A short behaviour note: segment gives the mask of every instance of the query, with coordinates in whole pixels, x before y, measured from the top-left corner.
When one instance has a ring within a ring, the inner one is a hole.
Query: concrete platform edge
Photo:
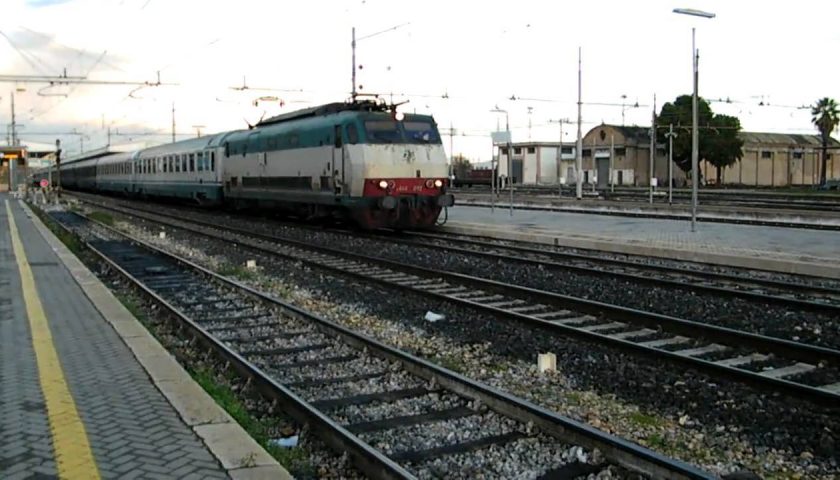
[[[765,270],[784,273],[816,276],[836,279],[840,279],[840,268],[824,264],[748,256],[744,256],[677,249],[664,247],[605,240],[582,236],[571,237],[535,232],[514,232],[487,227],[483,228],[455,224],[439,227],[440,231],[447,233],[477,236],[482,236],[504,240],[514,240],[573,248],[592,249],[615,253],[638,255],[739,267]]]
[[[176,360],[122,304],[113,294],[41,221],[24,202],[20,202],[21,207],[95,307],[112,326],[146,371],[154,384],[166,398],[182,419],[202,440],[212,454],[232,478],[264,478],[289,479],[294,478],[272,457],[199,386]]]

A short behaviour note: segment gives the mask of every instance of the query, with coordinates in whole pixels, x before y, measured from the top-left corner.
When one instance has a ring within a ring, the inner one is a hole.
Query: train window
[[[370,120],[365,122],[365,126],[368,139],[371,143],[396,143],[402,141],[401,135],[398,129],[397,122],[392,120]]]
[[[351,144],[357,144],[358,142],[358,132],[356,126],[353,124],[351,124],[347,126],[347,131],[348,143]]]
[[[179,159],[181,163],[183,172],[187,172],[188,171],[188,167],[186,158],[182,157],[179,158]]]
[[[434,125],[430,122],[416,121],[404,121],[402,125],[407,137],[406,140],[410,143],[440,143],[440,137]]]
[[[199,172],[204,170],[203,159],[201,155],[198,155],[197,162],[196,160],[197,166],[197,171],[200,171]],[[190,161],[192,162],[195,155],[195,154],[190,153],[192,154],[189,154]]]
[[[209,153],[210,157],[210,171],[216,172],[215,171],[215,152],[210,151],[212,152]]]
[[[289,146],[293,148],[297,147],[299,144],[299,138],[298,134],[293,134],[289,136]]]
[[[225,157],[229,157],[230,155],[230,147],[228,142],[225,142],[224,145],[224,153]]]
[[[194,159],[192,155],[190,155],[189,158],[189,170],[190,172],[194,172],[195,170],[195,166]]]

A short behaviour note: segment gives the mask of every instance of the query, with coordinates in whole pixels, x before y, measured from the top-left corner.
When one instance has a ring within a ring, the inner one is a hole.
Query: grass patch
[[[239,280],[252,280],[256,278],[255,272],[244,267],[236,265],[226,264],[219,268],[218,273],[221,275],[238,279]]]
[[[650,434],[646,439],[647,446],[650,448],[659,449],[664,449],[668,446],[667,442],[663,436],[659,434]]]
[[[95,211],[86,215],[91,219],[98,221],[104,224],[109,226],[113,226],[115,222],[113,216],[107,213],[99,211]]]
[[[310,476],[315,474],[315,469],[309,462],[307,453],[298,447],[290,448],[279,447],[270,443],[269,429],[276,425],[271,425],[257,419],[250,414],[245,406],[228,386],[218,382],[213,373],[206,368],[191,372],[196,382],[223,408],[271,455],[294,475],[299,476]]]
[[[462,359],[454,355],[447,355],[435,358],[435,363],[444,368],[457,372],[461,372],[465,371],[465,366]]]
[[[630,414],[629,420],[640,426],[647,427],[657,427],[662,425],[662,421],[657,418],[640,412],[634,412]]]
[[[74,234],[68,231],[63,228],[47,214],[37,207],[28,202],[26,203],[35,214],[56,237],[73,253],[78,257],[85,249],[83,242]]]

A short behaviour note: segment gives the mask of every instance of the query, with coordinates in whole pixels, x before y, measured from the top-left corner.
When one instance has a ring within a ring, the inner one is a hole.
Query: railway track
[[[487,258],[497,261],[539,266],[560,269],[588,275],[616,278],[632,282],[643,283],[689,291],[703,292],[725,297],[743,298],[748,300],[840,316],[840,289],[820,285],[790,282],[710,271],[636,262],[576,253],[570,253],[532,247],[526,247],[491,241],[436,233],[412,232],[398,237],[372,234],[366,236],[420,248],[438,248],[451,252]]]
[[[715,477],[705,472],[582,424],[383,344],[144,243],[74,213],[51,212],[52,219],[83,238],[91,251],[173,316],[179,329],[229,364],[265,397],[276,402],[301,424],[308,424],[319,438],[338,453],[346,452],[359,470],[372,478],[471,478],[480,472],[487,478],[508,478],[513,474],[545,479],[574,478],[611,470],[612,479],[642,474],[653,478],[694,479]]]
[[[226,242],[234,242],[265,254],[289,258],[315,267],[393,288],[457,304],[561,335],[577,337],[670,362],[676,362],[712,375],[782,393],[820,404],[836,406],[840,400],[840,351],[726,328],[495,281],[458,273],[441,271],[307,243],[185,217],[99,204],[100,207]]]

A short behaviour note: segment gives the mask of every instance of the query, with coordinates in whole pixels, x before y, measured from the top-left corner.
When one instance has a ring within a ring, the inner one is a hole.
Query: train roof
[[[139,153],[141,157],[162,155],[166,154],[183,153],[187,153],[218,145],[218,137],[224,137],[227,133],[214,134],[192,139],[185,140],[147,148],[140,151]]]
[[[357,101],[355,102],[336,102],[282,114],[263,120],[254,126],[258,127],[306,118],[324,116],[348,111],[355,112],[387,112],[392,108],[386,104],[370,101]]]

